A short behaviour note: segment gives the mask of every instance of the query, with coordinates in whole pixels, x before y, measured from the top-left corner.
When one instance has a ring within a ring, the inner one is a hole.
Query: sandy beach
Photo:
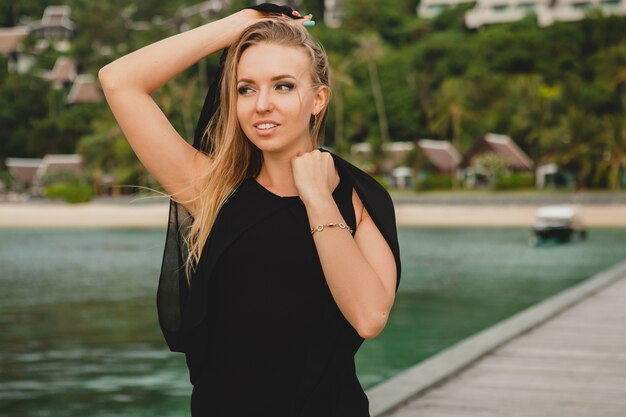
[[[32,202],[16,203],[0,203],[0,228],[23,227],[166,227],[169,203],[140,203],[132,202],[93,202],[73,205],[60,203]],[[397,222],[399,226],[442,227],[528,227],[532,224],[538,205],[459,205],[403,203],[396,205]],[[587,227],[626,227],[626,204],[599,205],[588,204],[580,205],[583,221]]]

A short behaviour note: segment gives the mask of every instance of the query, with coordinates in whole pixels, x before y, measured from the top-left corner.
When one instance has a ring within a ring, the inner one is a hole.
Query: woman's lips
[[[259,122],[261,123],[256,123],[254,126],[256,133],[260,136],[269,136],[273,134],[278,128],[280,125],[277,124],[273,122]]]

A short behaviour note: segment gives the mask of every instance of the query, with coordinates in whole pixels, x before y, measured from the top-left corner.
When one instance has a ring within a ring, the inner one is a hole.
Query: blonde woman
[[[185,353],[193,389],[191,399],[192,416],[369,417],[368,400],[355,374],[354,355],[363,341],[379,335],[388,320],[400,279],[400,262],[393,206],[388,193],[371,177],[338,156],[316,145],[324,124],[330,95],[327,56],[305,27],[312,16],[301,17],[289,8],[267,4],[246,9],[189,31],[165,39],[124,56],[101,69],[99,76],[109,105],[139,159],[171,196],[170,218],[157,298],[160,325],[170,349]],[[207,97],[194,147],[188,144],[176,131],[149,95],[198,60],[227,47],[219,74]]]

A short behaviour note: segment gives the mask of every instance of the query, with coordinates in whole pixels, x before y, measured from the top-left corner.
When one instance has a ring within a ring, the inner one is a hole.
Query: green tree
[[[446,80],[434,94],[432,106],[428,114],[430,121],[430,127],[442,139],[450,139],[457,150],[462,150],[462,135],[464,123],[470,119],[469,111],[466,106],[468,90],[468,86],[466,82],[459,78],[451,78]]]
[[[626,165],[626,43],[621,43],[604,50],[599,53],[598,59],[601,76],[612,90],[614,94],[618,99],[619,104],[613,113],[605,117],[605,121],[608,133],[605,137],[605,157],[602,164],[608,172],[607,172],[609,188],[615,190],[620,188],[621,184],[620,177],[621,171]]]
[[[487,177],[490,188],[495,188],[498,179],[502,177],[508,173],[506,162],[502,156],[492,152],[487,152],[474,158],[472,162],[472,167],[475,173]]]
[[[334,112],[334,149],[341,154],[347,154],[349,150],[345,135],[345,99],[343,90],[354,86],[353,80],[348,72],[349,61],[338,54],[331,53],[329,57],[330,65],[330,84],[332,93],[331,96]]]
[[[388,126],[383,93],[381,87],[376,61],[382,58],[383,53],[381,40],[377,35],[373,34],[363,35],[359,40],[359,47],[355,52],[358,59],[366,63],[377,115],[378,115],[379,137],[374,136],[370,137],[370,142],[372,146],[372,154],[377,174],[381,169],[382,160],[384,157],[383,144],[390,142]]]
[[[7,157],[36,157],[41,155],[29,148],[28,144],[32,136],[33,130],[33,123],[46,117],[49,111],[48,104],[44,98],[49,94],[50,88],[48,83],[40,78],[27,74],[5,74],[0,80],[0,128],[0,161]]]

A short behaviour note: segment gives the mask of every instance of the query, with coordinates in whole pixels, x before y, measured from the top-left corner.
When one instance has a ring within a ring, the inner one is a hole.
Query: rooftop
[[[18,27],[6,28],[0,28],[0,53],[12,53],[17,51],[20,43],[28,34],[29,30],[27,26],[16,26]]]
[[[70,104],[97,102],[102,101],[103,96],[98,84],[91,75],[85,74],[79,74],[75,79],[67,98],[67,103]]]
[[[462,160],[461,156],[454,146],[449,141],[422,139],[418,141],[418,146],[431,163],[441,172],[452,172],[458,167]]]
[[[44,78],[57,84],[68,83],[73,81],[77,76],[77,67],[76,63],[73,59],[65,57],[59,57],[56,61],[54,66],[51,71],[47,72],[43,75]]]

